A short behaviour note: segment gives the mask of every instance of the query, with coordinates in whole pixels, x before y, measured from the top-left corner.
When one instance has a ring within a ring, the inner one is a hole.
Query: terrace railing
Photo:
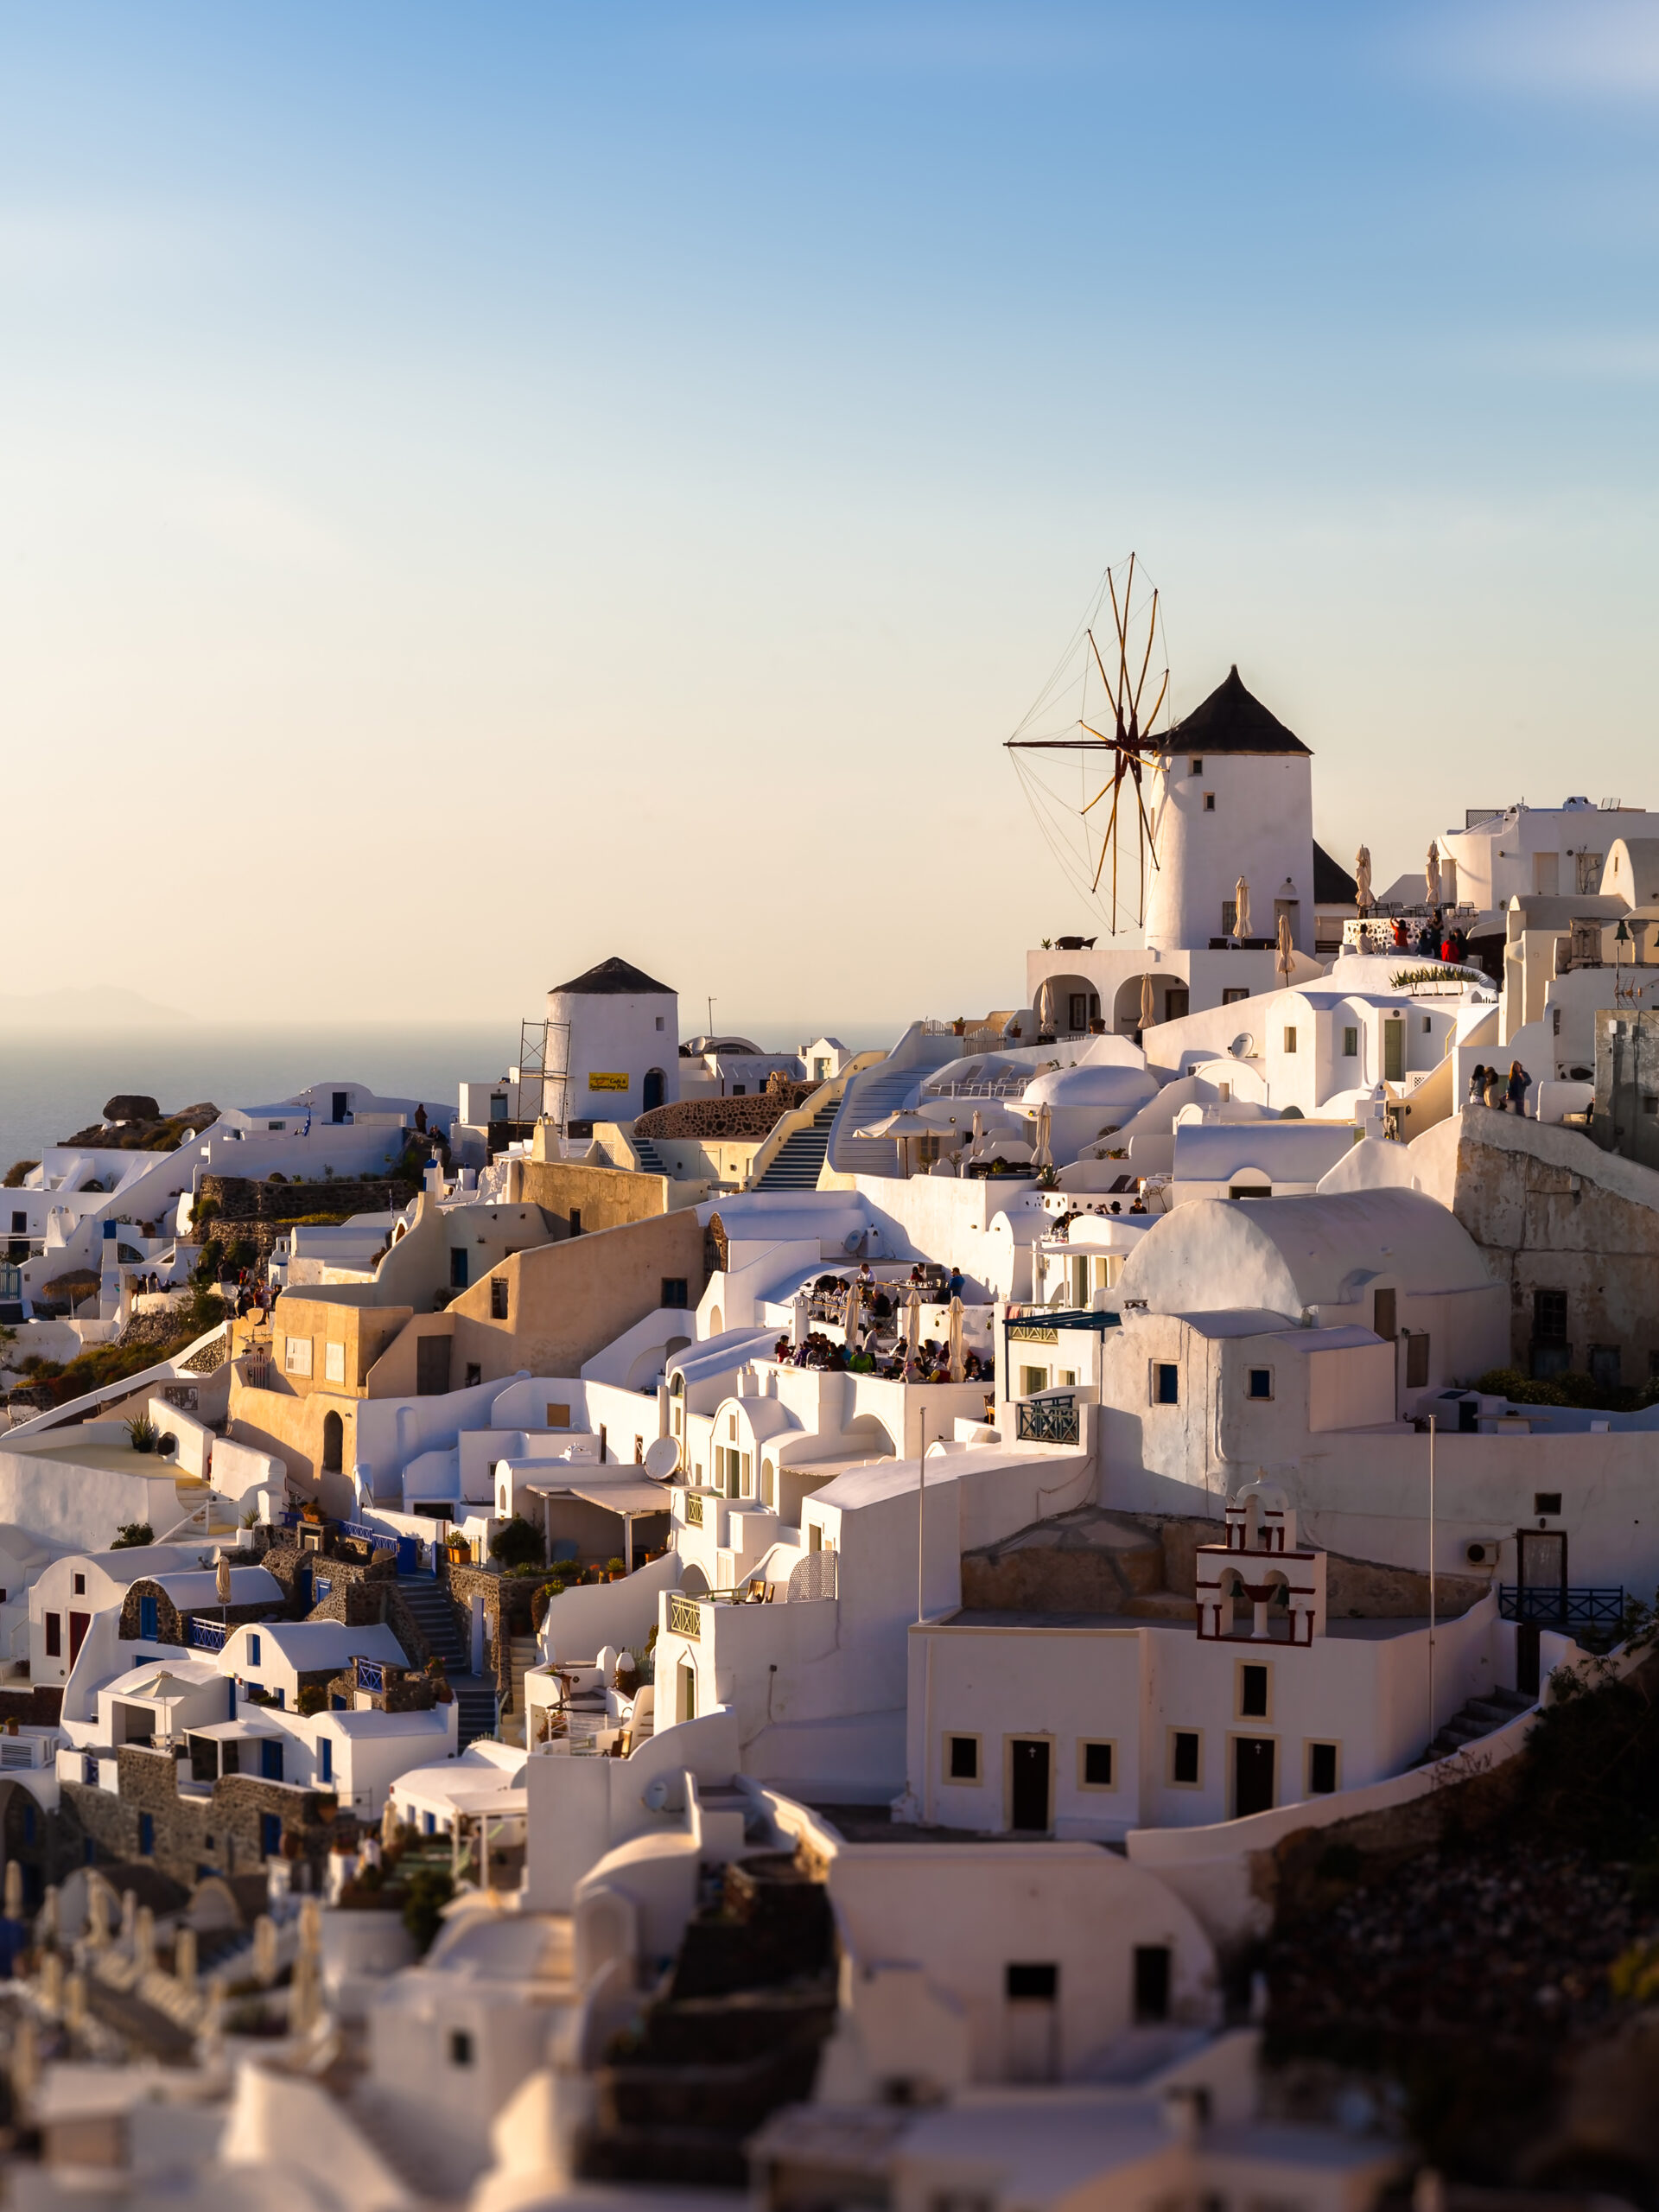
[[[1069,1396],[1034,1399],[1022,1402],[1018,1405],[1017,1440],[1074,1446],[1080,1442],[1080,1417],[1076,1400]]]
[[[1500,1616],[1506,1620],[1563,1630],[1616,1630],[1622,1624],[1626,1610],[1626,1594],[1623,1587],[1499,1586]]]
[[[190,1648],[210,1652],[218,1652],[223,1650],[229,1632],[226,1624],[194,1616],[188,1619],[187,1642]]]
[[[668,1624],[671,1633],[701,1640],[701,1608],[696,1600],[674,1594],[670,1596]]]

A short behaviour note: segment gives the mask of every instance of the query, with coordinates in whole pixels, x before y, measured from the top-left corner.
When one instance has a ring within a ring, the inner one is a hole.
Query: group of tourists
[[[1533,1080],[1518,1059],[1513,1060],[1506,1078],[1501,1069],[1478,1065],[1471,1072],[1468,1103],[1484,1105],[1497,1111],[1508,1110],[1518,1115],[1525,1115],[1527,1092]]]

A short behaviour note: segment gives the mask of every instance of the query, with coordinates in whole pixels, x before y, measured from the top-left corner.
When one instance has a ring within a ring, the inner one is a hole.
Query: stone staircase
[[[1500,1728],[1534,1707],[1537,1700],[1523,1693],[1500,1688],[1466,1702],[1441,1729],[1417,1764],[1427,1764],[1450,1756]]]
[[[773,2110],[810,2096],[821,2049],[836,2018],[835,1936],[825,1891],[783,1854],[767,1853],[733,1863],[724,1872],[719,1901],[688,1924],[667,1995],[648,2007],[636,2047],[595,2070],[594,2117],[579,2140],[575,2166],[582,2179],[742,2189],[747,2178],[743,2144]]]
[[[785,1140],[754,1187],[760,1190],[816,1190],[825,1157],[830,1132],[840,1106],[836,1097],[818,1109],[810,1124],[795,1131]]]
[[[463,1749],[474,1740],[494,1736],[499,1721],[494,1681],[486,1677],[472,1675],[468,1670],[469,1654],[463,1645],[446,1583],[436,1578],[417,1574],[398,1578],[398,1594],[420,1630],[429,1652],[442,1660],[458,1707],[460,1747]]]
[[[669,1173],[650,1137],[630,1133],[630,1141],[639,1162],[639,1171],[665,1177]]]

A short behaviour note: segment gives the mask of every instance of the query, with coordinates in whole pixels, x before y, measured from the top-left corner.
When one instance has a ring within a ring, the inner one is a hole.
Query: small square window
[[[688,1306],[688,1280],[684,1278],[663,1278],[662,1281],[660,1303],[664,1309],[683,1310]]]
[[[659,1033],[664,1031],[665,1025],[665,1018],[658,1014],[655,1019],[655,1030]]]
[[[1294,1054],[1297,1051],[1297,1031],[1294,1026],[1284,1027],[1283,1035],[1283,1051],[1287,1055]]]
[[[481,1382],[481,1364],[475,1363],[469,1363],[465,1365],[464,1375],[464,1387],[469,1388],[475,1387]]]
[[[980,1777],[980,1738],[976,1735],[950,1735],[946,1738],[947,1755],[947,1779],[955,1782],[976,1782]]]
[[[311,1376],[313,1370],[313,1344],[310,1337],[289,1337],[284,1340],[284,1370],[288,1374],[307,1378]]]
[[[1179,1365],[1174,1363],[1153,1363],[1153,1402],[1162,1405],[1174,1405],[1179,1403]]]
[[[1238,1671],[1238,1713],[1240,1718],[1267,1719],[1269,1710],[1269,1673],[1266,1664],[1242,1663]]]
[[[1194,776],[1199,776],[1204,772],[1205,762],[1203,757],[1192,757],[1190,760],[1190,773]]]
[[[1273,1397],[1273,1376],[1271,1369],[1257,1367],[1249,1370],[1249,1398],[1256,1401],[1270,1401]]]
[[[1216,811],[1216,802],[1215,794],[1211,791],[1206,791],[1203,798],[1203,810],[1207,813]]]
[[[76,1595],[84,1595],[86,1591],[86,1578],[84,1573],[77,1573],[73,1575],[73,1592]]]
[[[1562,1493],[1535,1493],[1534,1511],[1535,1516],[1560,1516],[1562,1509]]]
[[[1344,1057],[1357,1057],[1359,1032],[1357,1026],[1344,1026],[1343,1032],[1343,1052]]]
[[[492,1319],[504,1321],[509,1319],[509,1286],[505,1278],[492,1277],[490,1287],[490,1309]]]
[[[1307,1795],[1335,1794],[1338,1789],[1338,1745],[1329,1743],[1312,1743],[1307,1747]]]
[[[1643,1113],[1649,1117],[1659,1116],[1659,1094],[1643,1094]]]
[[[1226,1005],[1238,1003],[1247,1000],[1249,995],[1247,987],[1224,987],[1222,994],[1222,1004]]]
[[[1084,1741],[1080,1746],[1081,1760],[1080,1786],[1086,1789],[1109,1789],[1114,1787],[1114,1745],[1109,1741]]]
[[[1055,2002],[1058,1993],[1058,1966],[1052,1963],[1009,1963],[1005,1969],[1005,1987],[1007,1999],[1015,2001]]]
[[[1199,1785],[1201,1737],[1199,1732],[1176,1729],[1170,1732],[1169,1745],[1169,1778],[1173,1785],[1196,1787]]]
[[[546,1407],[546,1426],[550,1428],[569,1428],[570,1424],[570,1408],[569,1403],[559,1403],[549,1402]]]
[[[450,2031],[448,2040],[449,2057],[451,2064],[459,2067],[469,2067],[473,2063],[474,2055],[473,2037],[469,2031],[459,2028]]]

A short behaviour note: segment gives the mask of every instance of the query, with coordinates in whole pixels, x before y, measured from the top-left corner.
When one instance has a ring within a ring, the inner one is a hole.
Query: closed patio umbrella
[[[1247,880],[1241,874],[1236,884],[1236,910],[1234,934],[1242,940],[1249,937],[1250,933],[1249,887]]]
[[[1139,1026],[1143,1032],[1155,1025],[1155,1011],[1151,976],[1143,975],[1141,987]]]
[[[846,1346],[849,1356],[856,1349],[861,1306],[861,1296],[858,1284],[855,1279],[848,1283],[844,1315],[844,1333]]]
[[[952,1382],[962,1382],[963,1363],[963,1305],[960,1295],[954,1295],[950,1301],[949,1312],[949,1338],[950,1378]]]
[[[1042,1103],[1038,1108],[1035,1118],[1035,1145],[1033,1155],[1033,1164],[1040,1167],[1052,1166],[1052,1158],[1051,1147],[1052,1109],[1047,1103]]]
[[[919,1348],[922,1300],[919,1286],[912,1284],[910,1287],[905,1307],[904,1330],[908,1357],[913,1358]]]
[[[1281,913],[1279,918],[1277,932],[1278,944],[1276,968],[1288,984],[1294,969],[1294,950],[1288,917]]]

